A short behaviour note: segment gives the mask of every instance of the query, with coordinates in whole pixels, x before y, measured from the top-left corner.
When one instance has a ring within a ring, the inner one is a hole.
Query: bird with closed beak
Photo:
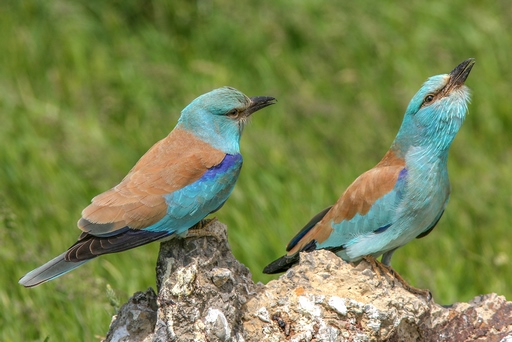
[[[233,190],[242,166],[242,157],[240,153],[240,138],[249,116],[255,112],[276,102],[275,98],[264,96],[250,98],[234,88],[223,87],[201,95],[184,108],[176,126],[168,136],[158,142],[145,153],[119,184],[93,198],[91,204],[84,209],[77,227],[82,231],[77,241],[65,252],[22,277],[18,282],[25,287],[33,287],[62,275],[103,254],[119,252],[166,238],[185,235],[188,230],[208,215],[222,207]]]

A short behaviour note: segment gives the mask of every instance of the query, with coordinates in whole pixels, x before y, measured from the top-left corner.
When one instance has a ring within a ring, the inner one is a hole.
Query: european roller
[[[26,287],[33,287],[62,275],[103,254],[120,252],[155,241],[175,236],[184,236],[190,228],[198,223],[209,214],[220,209],[232,192],[242,166],[242,157],[240,153],[240,138],[245,125],[251,114],[276,102],[273,97],[248,97],[236,89],[223,87],[204,94],[192,101],[182,112],[177,124],[168,136],[158,142],[145,153],[119,184],[93,198],[91,204],[84,209],[77,225],[82,232],[77,241],[65,252],[21,278],[19,283]]]
[[[450,196],[451,189],[448,175],[447,162],[449,149],[465,118],[470,97],[469,90],[464,84],[474,64],[474,59],[467,59],[449,73],[430,77],[414,96],[407,107],[403,121],[396,137],[390,148],[381,161],[373,168],[359,176],[346,190],[334,205],[325,209],[314,217],[305,226],[287,245],[287,254],[266,266],[263,272],[269,274],[285,271],[298,261],[300,252],[307,252],[317,249],[326,249],[334,252],[344,260],[350,262],[356,262],[367,256],[376,258],[382,255],[382,262],[390,272],[390,264],[393,253],[400,247],[417,238],[422,238],[432,231],[442,216]]]

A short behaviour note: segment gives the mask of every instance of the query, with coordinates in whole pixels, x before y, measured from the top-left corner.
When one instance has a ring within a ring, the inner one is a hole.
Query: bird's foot
[[[403,277],[390,266],[385,265],[381,263],[380,263],[383,267],[388,269],[389,273],[393,275],[393,277],[401,283],[402,287],[410,293],[424,297],[428,302],[432,299],[432,293],[427,289],[421,289],[414,287],[407,283]]]
[[[208,225],[213,223],[217,221],[216,217],[212,219],[204,219],[200,221],[195,225],[188,230],[186,235],[185,238],[192,238],[211,237],[215,238],[218,242],[220,242],[224,240],[224,238],[217,234],[211,231],[205,229]]]
[[[200,230],[205,228],[210,224],[215,222],[218,221],[216,217],[215,217],[211,219],[203,219],[189,229],[190,230]]]
[[[384,268],[380,266],[380,265],[384,266],[374,257],[370,255],[366,256],[362,259],[369,263],[373,271],[377,276],[379,281],[379,286],[382,282],[382,279],[383,275],[388,275],[388,278],[391,278],[391,284],[393,288],[394,286],[394,280],[393,282],[394,276],[390,274],[389,273],[387,268]]]
[[[380,281],[384,275],[390,281],[393,288],[396,280],[401,284],[404,289],[413,294],[422,296],[428,300],[429,302],[432,298],[432,293],[427,289],[421,289],[414,287],[410,285],[390,266],[384,264],[375,259],[373,256],[367,256],[362,259],[367,261],[371,266],[373,270],[378,276]]]

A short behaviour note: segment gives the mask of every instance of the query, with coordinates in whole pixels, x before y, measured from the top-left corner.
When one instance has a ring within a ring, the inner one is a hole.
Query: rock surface
[[[184,239],[176,239],[162,243],[157,268],[158,296],[150,289],[144,293],[137,292],[114,318],[105,341],[344,341],[512,341],[512,303],[495,294],[479,296],[468,303],[456,303],[448,309],[424,298],[414,295],[403,289],[400,284],[375,273],[367,262],[363,261],[357,265],[348,264],[327,250],[302,254],[300,263],[281,276],[264,286],[253,282],[249,270],[234,258],[227,243],[226,227],[215,220],[201,230],[191,230],[193,234],[202,236]]]
[[[107,336],[105,341],[142,341],[154,331],[155,326],[157,319],[157,297],[154,291],[150,288],[145,292],[138,292],[133,295],[126,304],[122,306],[118,313],[113,319]]]

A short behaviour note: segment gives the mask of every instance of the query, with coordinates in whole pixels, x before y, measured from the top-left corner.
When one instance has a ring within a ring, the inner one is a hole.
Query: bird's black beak
[[[261,109],[276,103],[278,101],[273,97],[261,96],[258,96],[254,97],[250,97],[251,103],[249,106],[245,111],[245,115],[248,116],[257,111]]]
[[[472,68],[475,63],[475,58],[470,58],[459,64],[456,68],[451,71],[449,75],[450,79],[447,85],[449,89],[462,86],[467,78]]]

